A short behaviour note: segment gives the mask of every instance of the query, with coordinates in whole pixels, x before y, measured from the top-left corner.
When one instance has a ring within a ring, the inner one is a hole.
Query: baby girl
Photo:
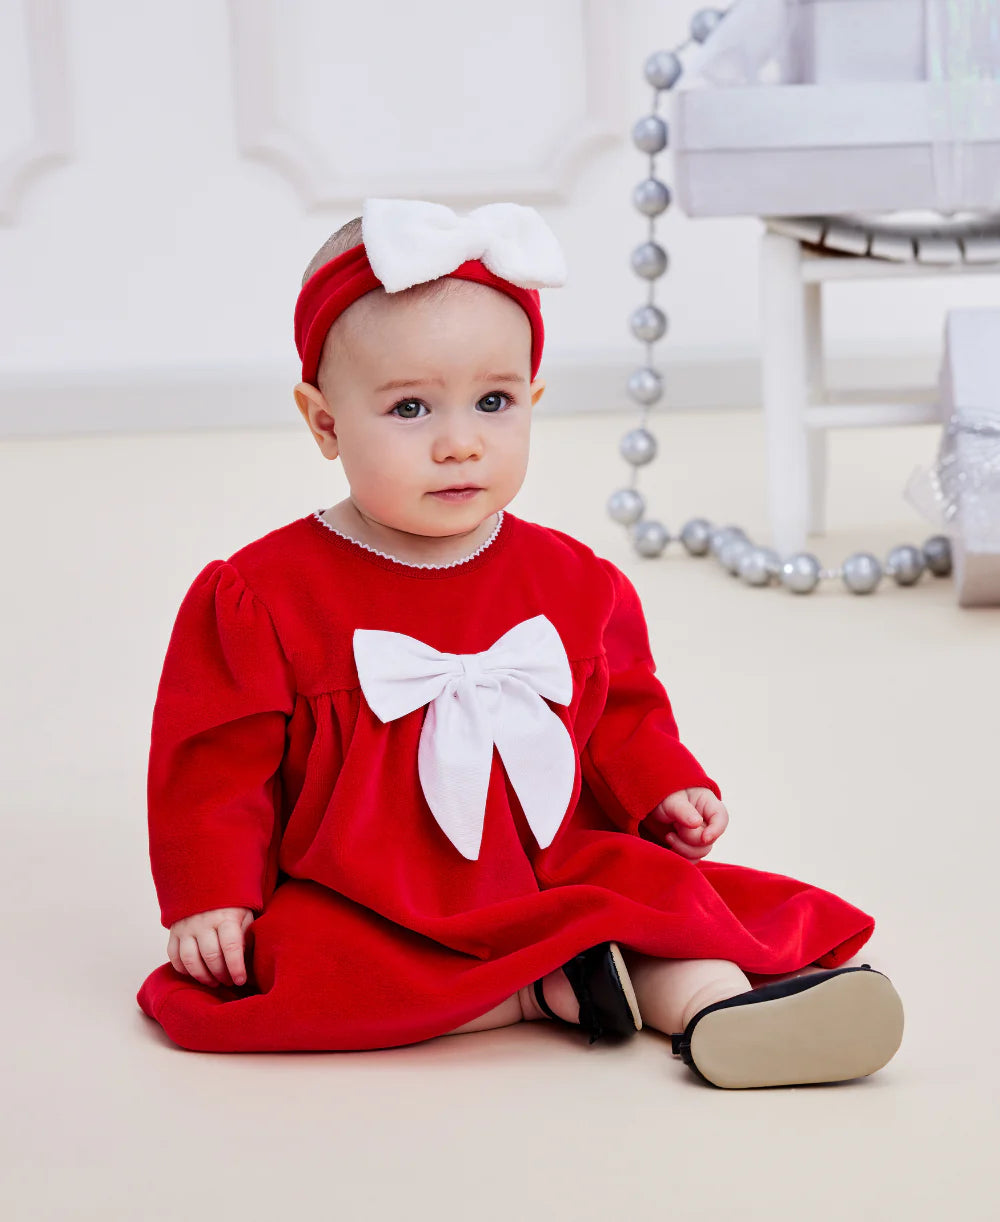
[[[718,787],[680,741],[668,697],[656,676],[639,599],[625,575],[578,540],[505,512],[524,481],[544,337],[538,290],[565,281],[562,251],[535,210],[500,202],[459,217],[443,205],[374,199],[319,250],[306,272],[294,319],[303,375],[294,398],[323,456],[341,461],[351,491],[344,501],[291,522],[202,569],[182,602],[166,655],[153,718],[148,784],[150,853],[170,959],[145,980],[137,1000],[179,1046],[208,1051],[376,1049],[540,1019],[578,1028],[593,1040],[651,1028],[672,1037],[673,1051],[707,1082],[731,1088],[845,1080],[873,1073],[893,1056],[902,1037],[902,1006],[887,977],[867,966],[844,966],[872,934],[872,919],[834,894],[780,875],[705,860],[729,822]]]

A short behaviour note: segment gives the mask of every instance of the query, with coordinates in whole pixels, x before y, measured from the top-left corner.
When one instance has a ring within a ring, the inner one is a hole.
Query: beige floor
[[[636,561],[602,508],[623,470],[614,450],[624,417],[539,418],[532,473],[514,511],[576,533],[630,572],[644,598],[657,657],[687,740],[721,782],[734,821],[716,856],[807,878],[845,895],[880,919],[865,958],[891,973],[907,1005],[907,1034],[897,1059],[876,1077],[840,1087],[725,1093],[698,1084],[652,1033],[621,1049],[594,1048],[542,1024],[372,1054],[212,1056],[177,1051],[135,1007],[134,990],[166,955],[145,855],[144,754],[159,665],[179,599],[202,564],[342,494],[338,471],[322,461],[303,429],[6,443],[0,447],[0,485],[5,496],[4,871],[0,918],[5,968],[1,1216],[20,1219],[581,1219],[975,1219],[1000,1216],[995,1172],[998,1123],[996,940],[998,850],[997,692],[1000,688],[1000,611],[959,611],[948,580],[860,599],[832,587],[810,598],[743,588],[715,567],[671,548],[661,561]],[[671,526],[698,512],[764,532],[761,419],[750,413],[669,417],[658,424],[663,455],[642,482]],[[817,543],[824,560],[929,534],[900,498],[910,468],[934,454],[932,429],[837,434],[832,445],[831,534]]]

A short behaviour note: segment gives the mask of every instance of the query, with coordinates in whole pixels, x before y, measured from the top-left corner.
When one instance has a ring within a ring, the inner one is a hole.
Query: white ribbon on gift
[[[486,802],[495,744],[539,848],[550,845],[565,815],[575,782],[576,758],[568,730],[544,699],[568,706],[572,693],[572,677],[566,651],[554,626],[541,614],[516,625],[484,652],[472,654],[443,653],[415,638],[395,632],[357,629],[352,640],[361,688],[371,710],[386,724],[427,704],[418,750],[418,773],[426,802],[441,829],[466,860],[478,860],[483,833]]]
[[[567,272],[563,252],[553,232],[534,208],[510,203],[492,203],[477,208],[463,216],[444,205],[418,200],[370,198],[363,203],[362,236],[369,263],[387,292],[393,293],[444,276],[468,260],[480,260],[492,273],[522,288],[558,287],[566,282]]]

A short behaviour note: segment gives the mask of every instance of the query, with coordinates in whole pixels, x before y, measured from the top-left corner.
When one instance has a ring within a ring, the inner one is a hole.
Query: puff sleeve
[[[202,570],[184,597],[169,642],[153,712],[147,786],[150,861],[164,928],[184,917],[218,907],[245,906],[260,912],[275,882],[279,836],[280,766],[285,748],[287,720],[294,707],[294,677],[268,613],[230,562],[213,561]]]
[[[607,695],[603,712],[590,736],[580,761],[584,774],[608,815],[625,831],[635,835],[642,820],[671,792],[702,785],[721,797],[719,788],[680,740],[667,693],[655,675],[655,665],[651,655],[646,623],[637,593],[625,575],[607,561],[602,562],[613,583],[614,604],[605,628],[603,664],[607,667]]]

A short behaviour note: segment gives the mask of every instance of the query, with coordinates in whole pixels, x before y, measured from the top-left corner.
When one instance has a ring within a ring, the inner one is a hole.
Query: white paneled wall
[[[169,4],[138,4],[125,0],[1,0],[0,5],[0,432],[50,431],[292,420],[289,388],[297,372],[290,320],[301,271],[318,245],[372,193],[431,197],[460,208],[500,198],[534,203],[564,242],[572,275],[567,288],[546,293],[548,408],[627,408],[623,377],[642,352],[625,321],[644,293],[628,267],[628,251],[645,233],[628,197],[646,167],[627,133],[650,99],[640,68],[649,51],[679,42],[695,3],[670,0],[505,0],[503,5],[446,0],[349,5],[318,0],[174,0]],[[689,220],[673,209],[660,226],[673,263],[659,295],[671,316],[671,335],[661,348],[671,405],[753,403],[757,393],[757,220]],[[829,301],[829,350],[837,361],[866,359],[934,371],[945,304],[993,304],[996,284],[944,281],[929,285],[849,286]]]
[[[386,5],[280,4],[280,0],[230,1],[234,42],[234,86],[240,147],[286,177],[308,209],[351,207],[365,195],[443,196],[456,203],[478,204],[503,194],[531,204],[570,201],[579,167],[621,143],[624,120],[620,42],[621,22],[612,5],[574,0],[508,0],[501,6],[434,0],[391,6],[391,30],[386,30]]]

